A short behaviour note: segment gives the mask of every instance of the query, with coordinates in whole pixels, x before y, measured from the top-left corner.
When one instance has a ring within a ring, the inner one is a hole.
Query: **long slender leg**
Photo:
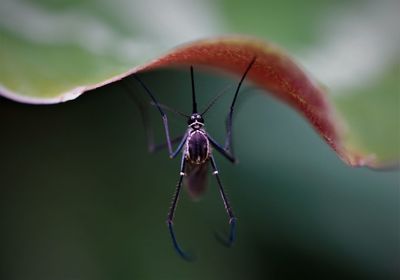
[[[181,141],[177,148],[170,156],[171,158],[175,158],[179,153],[182,149],[185,143],[186,143],[187,138],[187,134],[186,132],[184,136],[183,136]],[[184,154],[183,157],[184,159]]]
[[[176,150],[172,153],[171,158],[175,158],[179,153],[182,149],[185,143],[187,138],[187,134],[180,136],[171,140],[171,143],[175,143],[179,141],[181,141],[180,142]],[[159,150],[167,146],[167,143],[161,143],[163,144],[156,145],[155,144],[150,152],[154,152]]]
[[[207,137],[210,142],[215,149],[222,155],[227,159],[233,163],[236,163],[237,161],[235,157],[230,153],[230,151],[225,150],[223,146],[221,145],[208,134],[207,133]]]
[[[156,144],[154,142],[154,133],[149,121],[148,105],[146,104],[135,95],[129,93],[132,93],[133,89],[129,83],[125,80],[122,80],[122,84],[131,99],[137,106],[139,110],[145,131],[148,147],[148,151],[152,153],[160,150],[166,147],[168,147],[168,143]],[[173,144],[182,141],[183,136],[179,136],[170,140],[171,144]],[[156,106],[154,102],[152,102],[152,105]],[[160,103],[159,106],[163,107]]]
[[[186,159],[184,153],[182,156],[179,180],[177,184],[176,189],[167,217],[167,222],[173,245],[178,254],[184,259],[189,261],[192,259],[190,255],[185,252],[179,245],[177,241],[173,227],[173,224],[174,216],[181,188],[184,174]]]
[[[162,143],[154,145],[151,146],[151,149],[148,150],[152,153],[157,152],[167,147],[167,143],[165,142],[163,143]],[[171,139],[171,143],[173,144],[180,143],[182,141],[183,137],[183,135],[181,135],[175,138]]]
[[[236,89],[236,91],[230,107],[230,110],[227,117],[226,122],[226,137],[224,150],[229,151],[232,155],[234,154],[233,150],[232,141],[232,121],[234,109],[235,104],[242,84],[246,76],[250,70],[254,63],[257,57],[253,57],[253,58],[247,67]]]
[[[170,138],[169,128],[168,124],[168,120],[167,116],[152,93],[151,92],[139,77],[135,74],[133,74],[132,77],[140,83],[140,84],[145,90],[148,94],[152,101],[155,105],[159,111],[161,115],[165,132],[168,151],[171,158],[173,154],[172,145]]]
[[[148,105],[147,105],[134,94],[130,94],[134,90],[131,86],[126,80],[122,80],[122,84],[125,89],[125,92],[128,93],[129,98],[136,104],[139,110],[144,128],[149,152],[153,152],[157,150],[162,149],[157,147],[161,145],[155,145],[154,142],[154,133],[149,121]]]
[[[213,175],[215,175],[219,188],[220,193],[226,210],[229,217],[229,222],[230,226],[229,237],[227,241],[222,240],[222,239],[217,236],[217,237],[222,243],[228,247],[232,246],[235,240],[236,234],[236,218],[230,205],[229,201],[222,185],[221,179],[220,179],[217,167],[214,159],[212,155],[211,158],[211,163],[213,171]]]

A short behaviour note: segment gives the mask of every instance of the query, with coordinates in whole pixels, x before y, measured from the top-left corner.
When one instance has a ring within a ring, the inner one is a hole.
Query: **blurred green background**
[[[213,177],[204,199],[194,204],[183,191],[177,210],[175,226],[178,238],[184,248],[197,253],[197,262],[185,263],[174,253],[165,222],[167,213],[178,176],[179,160],[170,161],[165,151],[155,154],[148,154],[143,125],[137,108],[120,84],[113,84],[88,93],[74,101],[52,106],[31,106],[0,99],[0,174],[1,178],[0,211],[0,279],[10,280],[138,279],[368,279],[400,279],[400,237],[399,190],[400,174],[398,170],[380,172],[347,167],[300,116],[288,107],[249,85],[240,97],[234,125],[234,145],[240,163],[235,166],[216,156],[221,176],[238,219],[237,244],[228,250],[214,240],[213,231],[227,229],[227,217]],[[67,11],[67,16],[79,11],[77,19],[99,17],[114,28],[117,38],[136,38],[142,48],[129,52],[125,41],[116,39],[95,52],[101,64],[79,67],[70,75],[95,75],[91,68],[103,75],[102,63],[120,70],[150,57],[144,50],[152,54],[195,38],[229,32],[251,34],[280,44],[297,58],[335,94],[335,102],[356,128],[366,124],[365,117],[381,115],[386,117],[373,119],[384,123],[397,109],[370,111],[382,98],[381,92],[390,96],[389,103],[394,107],[399,101],[399,60],[391,48],[398,35],[398,25],[386,22],[397,10],[389,7],[397,1],[228,1],[202,2],[173,0],[167,7],[156,1],[120,1],[121,6],[109,1],[4,1],[1,8],[24,2],[26,7],[43,8],[53,11]],[[186,112],[190,111],[189,71],[168,69],[144,74],[143,79],[163,103]],[[201,73],[195,67],[199,103],[203,105],[227,84],[235,84],[238,78]],[[224,96],[206,118],[208,131],[222,143],[224,135],[224,120],[233,91]],[[367,40],[343,46],[336,42],[348,42],[359,35],[376,43],[384,55],[375,60]],[[159,143],[164,140],[159,115],[152,109],[152,120]],[[174,136],[184,131],[186,121],[170,116]],[[50,57],[46,51],[35,52],[30,43],[23,43],[30,58]],[[50,41],[50,49],[58,49],[60,45],[75,50],[75,42]],[[16,73],[29,73],[39,66],[32,62],[15,69]],[[53,68],[41,70],[51,73],[53,87],[64,73]],[[72,29],[62,34],[62,39],[77,39],[71,34],[78,29],[59,20]],[[73,70],[76,62],[67,55],[61,61]],[[142,90],[132,82],[132,94],[146,98]],[[19,21],[13,25],[2,25],[0,29],[13,33]],[[12,67],[15,61],[8,51],[2,53]],[[348,67],[361,61],[361,69]],[[336,57],[338,49],[349,55]],[[174,14],[168,7],[183,8]],[[370,37],[368,31],[386,37]],[[343,62],[338,69],[330,62]],[[140,22],[138,14],[151,21]],[[78,56],[83,66],[87,58]],[[7,22],[3,12],[0,22]],[[366,29],[355,29],[359,24]],[[383,138],[374,133],[373,138]]]
[[[197,262],[188,263],[180,259],[173,250],[165,222],[166,215],[178,176],[179,160],[169,160],[165,151],[154,155],[147,152],[144,131],[138,110],[120,85],[114,84],[89,93],[74,101],[52,106],[31,106],[0,99],[1,139],[1,229],[2,279],[399,279],[399,171],[381,172],[347,167],[296,112],[248,85],[240,99],[234,126],[236,152],[241,162],[235,167],[217,154],[217,160],[222,178],[238,218],[238,241],[232,249],[226,249],[213,239],[214,230],[227,230],[226,214],[212,177],[208,193],[200,202],[193,203],[184,191],[178,206],[175,225],[179,240],[184,247],[196,253]],[[186,112],[190,111],[189,71],[161,70],[142,76],[146,83],[164,103]],[[226,84],[235,83],[235,79],[197,73],[196,78],[200,108]],[[206,118],[207,130],[221,141],[224,134],[224,119],[233,92],[224,96]],[[185,121],[170,116],[174,136],[185,130]],[[152,120],[159,141],[164,140],[159,117],[153,109]],[[132,83],[132,93],[146,97],[140,88]]]

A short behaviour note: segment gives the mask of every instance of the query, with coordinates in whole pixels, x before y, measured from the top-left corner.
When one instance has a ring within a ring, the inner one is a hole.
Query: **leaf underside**
[[[337,101],[331,96],[287,55],[276,46],[254,38],[239,36],[228,36],[197,41],[181,46],[162,56],[145,64],[136,67],[123,73],[104,80],[103,72],[94,78],[94,83],[78,85],[81,80],[77,79],[76,87],[62,92],[57,92],[57,86],[51,88],[50,93],[46,95],[33,94],[18,92],[9,84],[0,85],[0,94],[16,101],[33,104],[45,104],[58,103],[74,99],[88,91],[113,82],[118,82],[123,78],[136,73],[162,68],[177,67],[183,67],[188,65],[205,66],[240,75],[254,56],[257,59],[246,79],[294,108],[304,116],[325,141],[339,156],[343,161],[352,166],[367,166],[375,168],[381,168],[398,163],[398,151],[395,146],[383,156],[380,152],[386,141],[378,141],[379,145],[376,149],[366,149],[356,144],[352,136],[353,122],[349,121],[349,115],[344,113],[346,106],[346,102]],[[109,73],[123,72],[124,66],[121,65]],[[25,70],[27,74],[34,73],[35,66],[31,66],[31,72]],[[396,131],[392,131],[393,137],[396,138]]]

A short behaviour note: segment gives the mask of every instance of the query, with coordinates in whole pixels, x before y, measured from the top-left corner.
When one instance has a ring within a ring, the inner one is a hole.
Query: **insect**
[[[168,150],[170,158],[175,158],[182,151],[179,178],[169,211],[167,217],[167,224],[174,248],[181,257],[186,260],[191,260],[191,256],[185,252],[179,244],[176,237],[173,225],[175,211],[183,183],[188,189],[190,195],[195,196],[201,195],[205,188],[209,165],[211,165],[213,175],[215,176],[224,205],[228,215],[230,228],[228,239],[222,242],[229,247],[235,242],[236,219],[222,184],[213,154],[213,148],[232,163],[237,162],[232,149],[232,119],[236,102],[242,83],[252,67],[256,60],[255,56],[247,66],[237,86],[226,120],[226,137],[224,146],[221,145],[208,134],[205,128],[204,116],[220,96],[216,96],[201,113],[198,112],[194,79],[193,66],[190,66],[190,70],[192,93],[192,112],[189,116],[179,112],[159,103],[153,94],[137,74],[131,75],[143,88],[150,98],[153,104],[158,110],[161,115],[166,137],[166,146]],[[187,129],[183,136],[171,140],[170,136],[167,116],[163,109],[171,110],[187,118]],[[173,142],[180,142],[174,151],[172,147]]]

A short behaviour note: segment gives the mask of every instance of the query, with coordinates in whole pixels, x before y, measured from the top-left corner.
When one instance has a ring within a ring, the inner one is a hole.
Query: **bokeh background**
[[[154,155],[148,153],[144,129],[139,112],[126,90],[119,84],[110,84],[64,104],[44,106],[31,106],[0,98],[0,185],[0,237],[0,279],[299,279],[400,279],[400,253],[399,170],[377,171],[346,166],[295,111],[249,84],[240,97],[234,125],[234,145],[240,164],[232,165],[220,156],[216,156],[221,176],[238,219],[237,242],[233,248],[224,248],[213,237],[213,232],[227,230],[227,217],[214,180],[210,175],[210,186],[202,200],[193,203],[184,191],[177,207],[175,227],[181,245],[197,254],[196,262],[188,263],[180,259],[173,250],[165,222],[166,216],[178,176],[179,160],[170,161],[165,150]],[[229,1],[204,2],[196,1],[171,1],[170,7],[181,7],[179,11],[158,7],[162,2],[130,2],[133,8],[118,16],[123,17],[144,13],[149,20],[142,25],[157,26],[163,22],[171,22],[175,14],[187,15],[175,25],[148,29],[145,48],[157,37],[158,45],[168,46],[198,37],[225,32],[245,33],[267,38],[282,45],[335,92],[342,94],[375,91],[384,88],[386,92],[399,92],[397,47],[394,43],[398,38],[391,20],[396,1]],[[190,112],[190,95],[189,70],[164,69],[143,74],[143,78],[161,102],[185,112]],[[238,78],[209,72],[195,68],[199,103],[203,105],[228,84],[235,84]],[[224,121],[232,93],[226,94],[207,116],[207,130],[222,143],[224,135]],[[65,9],[74,1],[24,1],[30,4],[49,9]],[[381,42],[380,56],[365,55],[359,45],[368,46],[368,40]],[[159,143],[163,141],[162,125],[156,111],[152,109],[151,118]],[[95,13],[100,13],[111,6],[97,0],[83,3]],[[170,115],[174,136],[185,130],[186,122]],[[144,91],[131,81],[131,93],[145,100]],[[372,27],[389,27],[384,41]],[[356,51],[346,59],[340,56],[342,48]],[[196,18],[192,13],[194,7],[201,11],[214,11]],[[337,57],[350,63],[336,68]],[[107,22],[115,21],[116,16],[105,18]],[[354,37],[359,39],[350,44],[345,43]],[[355,29],[355,33],[340,32]]]

